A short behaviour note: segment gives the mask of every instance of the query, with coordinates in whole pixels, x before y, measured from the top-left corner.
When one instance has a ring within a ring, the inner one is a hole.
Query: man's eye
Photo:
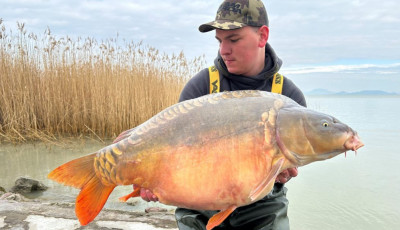
[[[234,43],[240,40],[238,39],[231,39],[231,42]]]

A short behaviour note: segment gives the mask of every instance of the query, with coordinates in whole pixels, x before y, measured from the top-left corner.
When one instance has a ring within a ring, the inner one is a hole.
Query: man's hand
[[[298,175],[298,171],[297,168],[290,168],[281,172],[277,177],[275,182],[278,183],[284,184],[289,181],[292,177],[296,177]]]
[[[146,201],[148,202],[152,201],[156,202],[158,201],[158,197],[153,194],[150,190],[143,188],[141,188],[140,193],[141,198]]]

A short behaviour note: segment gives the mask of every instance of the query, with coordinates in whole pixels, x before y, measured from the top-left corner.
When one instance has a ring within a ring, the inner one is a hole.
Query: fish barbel
[[[161,203],[197,210],[221,210],[207,223],[207,229],[211,229],[223,222],[237,207],[248,205],[263,198],[271,191],[277,175],[285,169],[301,166],[317,161],[328,159],[349,150],[355,151],[363,145],[356,132],[335,118],[303,107],[285,96],[261,91],[234,91],[208,95],[176,104],[162,111],[144,123],[130,130],[124,132],[110,145],[92,154],[71,161],[53,170],[47,177],[61,183],[81,189],[76,201],[76,214],[81,224],[86,225],[98,215],[114,188],[119,185],[134,185],[134,191],[121,199],[126,200],[131,197],[140,196],[140,188],[149,189],[156,195]]]

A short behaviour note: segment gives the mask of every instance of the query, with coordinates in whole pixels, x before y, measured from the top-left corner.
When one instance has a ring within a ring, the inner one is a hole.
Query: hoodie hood
[[[250,77],[245,76],[241,75],[237,75],[229,73],[225,64],[219,52],[217,57],[214,61],[215,65],[223,77],[229,79],[231,83],[232,90],[245,89],[264,89],[268,83],[268,80],[272,78],[275,73],[279,71],[279,70],[282,65],[282,61],[276,54],[272,47],[267,42],[265,49],[265,63],[264,68],[258,75]]]

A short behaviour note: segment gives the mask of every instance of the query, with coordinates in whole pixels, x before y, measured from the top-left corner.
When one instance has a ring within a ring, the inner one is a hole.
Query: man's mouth
[[[227,65],[235,61],[232,59],[227,59],[223,62],[225,62],[226,65],[227,63]]]

